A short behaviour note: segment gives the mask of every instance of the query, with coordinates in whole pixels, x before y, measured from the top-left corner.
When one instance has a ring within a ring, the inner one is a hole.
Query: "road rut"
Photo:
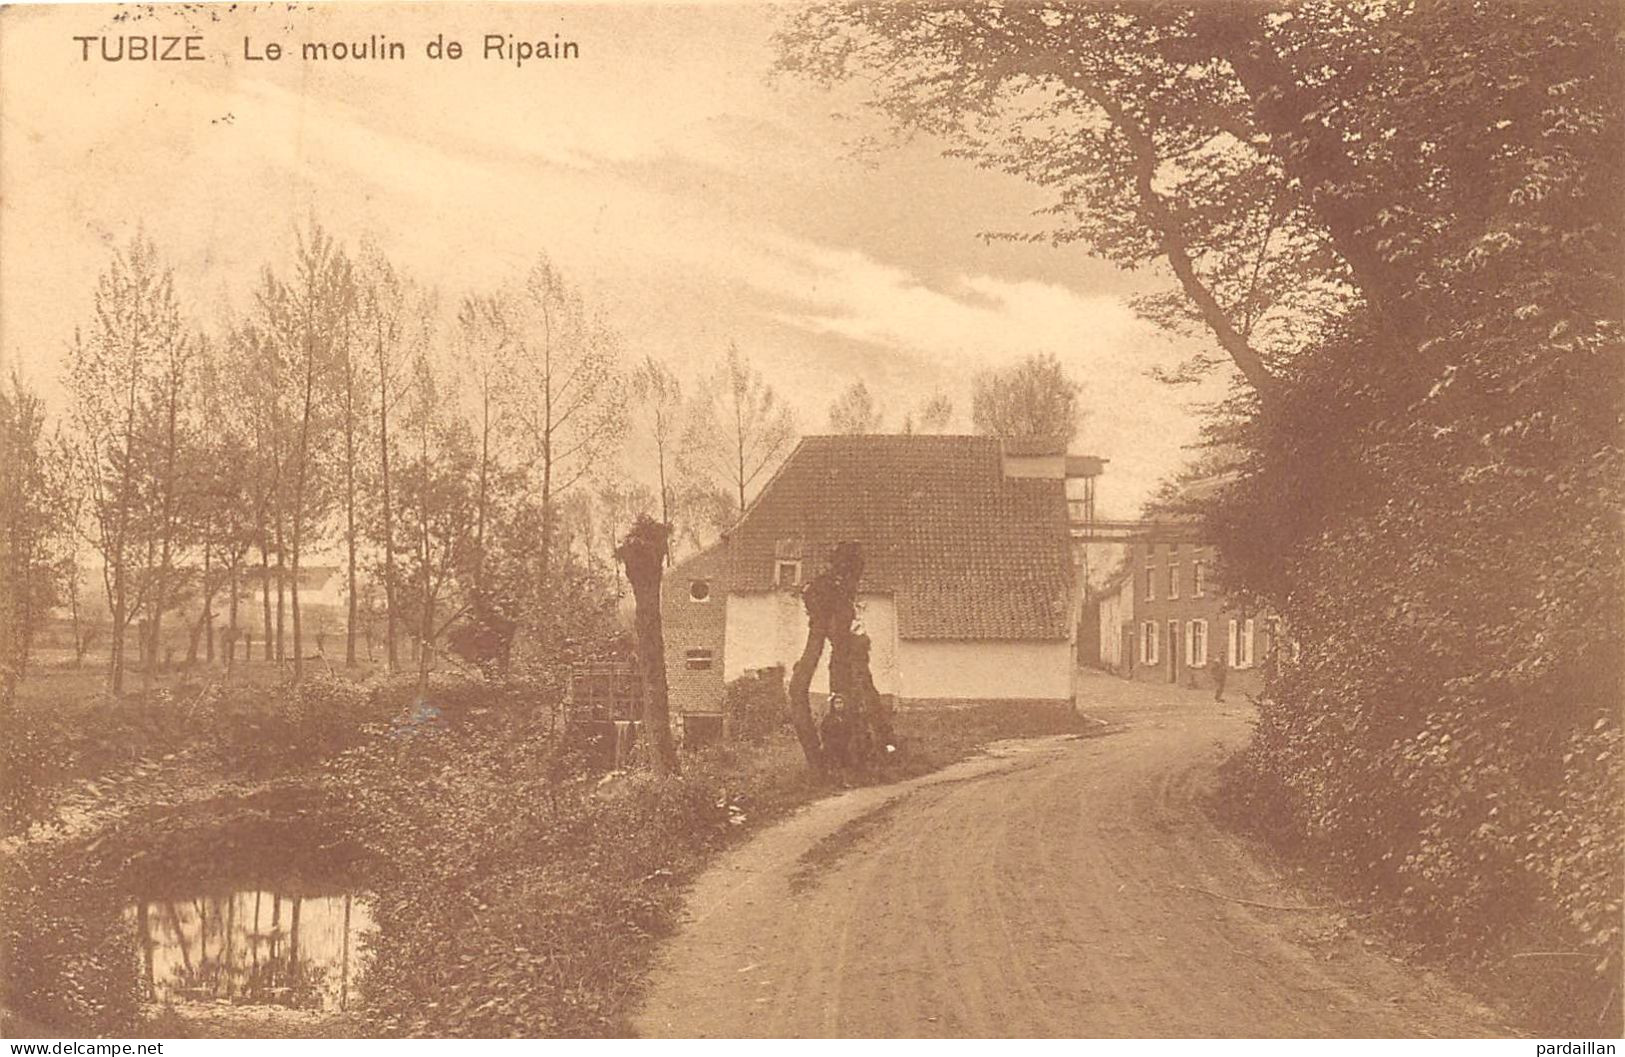
[[[1492,1011],[1426,972],[1404,965],[1361,940],[1340,909],[1319,904],[1252,844],[1216,826],[1202,809],[1220,761],[1246,738],[1249,711],[1215,704],[1201,695],[1098,677],[1084,681],[1084,710],[1113,724],[1113,733],[1090,739],[1046,739],[998,745],[988,754],[899,786],[858,790],[819,802],[731,853],[699,880],[690,898],[688,923],[664,951],[635,1027],[644,1036],[927,1037],[1460,1037],[1507,1034]]]

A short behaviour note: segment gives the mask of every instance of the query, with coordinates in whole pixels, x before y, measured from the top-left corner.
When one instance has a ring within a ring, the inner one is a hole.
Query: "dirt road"
[[[1314,902],[1255,848],[1210,823],[1200,804],[1226,751],[1246,738],[1248,712],[1196,695],[1099,676],[1085,682],[1084,710],[1115,725],[1114,733],[1087,740],[1050,739],[1001,745],[992,753],[905,785],[856,791],[820,802],[735,851],[700,879],[690,901],[690,921],[665,951],[636,1027],[644,1036],[1222,1036],[1469,1036],[1505,1033],[1491,1011],[1366,943],[1337,909],[1298,909]]]

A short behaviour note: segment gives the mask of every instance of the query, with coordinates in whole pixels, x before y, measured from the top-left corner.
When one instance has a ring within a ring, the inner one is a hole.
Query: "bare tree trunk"
[[[346,394],[345,427],[346,463],[345,469],[346,487],[346,525],[348,576],[348,598],[346,632],[346,665],[353,668],[356,663],[356,639],[358,619],[358,600],[355,467],[356,453],[355,437],[356,429],[356,415],[355,372],[349,344],[346,338]]]
[[[168,607],[172,576],[174,524],[174,503],[177,489],[176,464],[177,435],[180,381],[173,363],[171,368],[166,421],[166,440],[162,534],[157,580],[153,587],[155,594],[152,610],[151,639],[151,655],[148,668],[149,674],[158,662],[162,646],[161,631],[163,614]]]
[[[616,550],[633,590],[636,606],[637,650],[643,677],[643,735],[652,749],[651,758],[656,774],[677,774],[679,764],[671,738],[668,685],[666,673],[660,599],[660,592],[670,527],[641,515],[626,538]]]
[[[554,513],[552,495],[552,451],[550,435],[544,435],[543,449],[542,522],[542,537],[539,548],[538,604],[536,609],[544,615],[542,625],[535,630],[537,645],[544,655],[550,647],[550,637],[546,614],[552,613],[552,599],[550,595],[552,575],[552,553],[554,541]],[[546,413],[550,424],[551,412],[549,399],[549,407]]]
[[[284,635],[285,595],[287,578],[285,574],[285,555],[282,519],[280,509],[277,514],[276,531],[276,549],[277,553],[276,576],[276,588],[277,596],[275,626],[275,657],[278,663],[285,661]]]
[[[229,672],[234,664],[239,635],[238,624],[238,606],[240,590],[239,576],[242,560],[241,553],[233,563],[230,573],[230,589],[227,646],[225,665]]]
[[[206,596],[204,600],[203,611],[205,642],[205,661],[212,664],[215,658],[215,633],[213,619],[212,601],[218,585],[210,576],[210,550],[206,539],[204,551],[205,560],[204,575],[206,587]]]
[[[297,527],[292,554],[290,584],[289,589],[292,618],[293,640],[294,681],[298,682],[302,680],[303,670],[302,626],[299,592],[300,552]]]
[[[188,638],[187,666],[197,663],[199,642],[207,635],[207,651],[205,657],[206,662],[213,662],[212,598],[215,588],[211,574],[211,552],[210,541],[206,535],[203,548],[204,563],[200,592],[202,596],[198,619],[194,624]]]
[[[148,615],[138,628],[138,647],[142,669],[142,685],[144,691],[151,689],[156,664],[157,642],[154,633],[154,607],[157,603],[156,579],[157,540],[149,535],[145,565],[147,581],[144,586],[146,595],[142,606],[137,606],[137,613],[144,609]]]
[[[110,674],[111,692],[116,696],[121,695],[123,687],[125,642],[124,638],[128,617],[122,569],[114,572],[114,596],[111,603]]]
[[[396,671],[399,665],[396,623],[397,586],[396,581],[393,531],[394,531],[390,465],[388,366],[380,342],[378,357],[380,386],[379,403],[379,424],[382,502],[386,631],[386,664],[390,672]]]
[[[127,396],[123,459],[120,468],[120,483],[117,515],[113,536],[113,546],[108,548],[115,563],[113,573],[114,587],[111,605],[113,622],[110,663],[110,679],[112,692],[116,697],[123,692],[125,662],[125,630],[130,618],[128,592],[128,530],[131,513],[131,472],[134,461],[134,429],[140,368],[138,357],[129,357],[130,372]],[[93,476],[100,473],[100,457],[98,453],[98,465],[92,468]],[[139,342],[132,340],[130,348],[136,348]]]
[[[269,548],[263,519],[260,526],[260,538],[263,616],[262,631],[263,645],[262,650],[264,660],[274,660],[272,630],[271,577],[269,559]]]
[[[427,699],[430,662],[430,644],[433,633],[433,598],[431,565],[429,487],[429,410],[425,405],[420,437],[420,463],[424,480],[420,492],[419,519],[420,615],[418,662],[418,694],[420,702]]]
[[[742,517],[746,508],[746,481],[745,458],[746,438],[741,409],[736,395],[735,403],[736,417],[736,431],[735,435],[737,456],[736,475],[738,506],[738,513]]]
[[[432,577],[430,563],[429,513],[426,497],[421,514],[420,549],[420,614],[418,662],[418,692],[420,701],[426,699],[431,656],[430,644],[433,633],[433,604]]]
[[[78,584],[78,566],[76,562],[70,566],[70,575],[69,596],[74,645],[74,668],[82,666],[85,649],[85,639],[83,629]]]
[[[353,469],[350,473],[351,480],[348,486],[351,496],[349,506],[347,534],[348,534],[348,605],[346,633],[346,665],[353,668],[357,662],[356,646],[359,606],[358,591],[356,530],[354,514]]]

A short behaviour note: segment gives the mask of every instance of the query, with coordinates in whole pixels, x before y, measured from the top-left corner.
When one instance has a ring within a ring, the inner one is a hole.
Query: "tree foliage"
[[[828,418],[830,431],[835,434],[863,435],[883,432],[883,415],[867,386],[862,380],[857,380],[845,389],[830,406]]]
[[[1065,449],[1076,436],[1081,412],[1079,404],[1080,386],[1067,375],[1057,359],[1051,354],[1035,354],[1010,367],[978,373],[974,381],[972,421],[978,433],[1005,438],[1039,439],[1051,443],[1058,449]]]
[[[64,463],[45,434],[45,414],[40,398],[14,373],[8,390],[0,387],[0,511],[4,511],[0,534],[0,709],[10,708],[16,685],[26,671],[30,649],[61,589],[64,575],[74,575]]]
[[[1082,244],[1127,268],[1162,262],[1180,285],[1138,306],[1163,325],[1205,329],[1243,383],[1209,428],[1235,482],[1205,507],[1230,583],[1274,609],[1302,652],[1271,679],[1257,735],[1236,772],[1240,799],[1271,834],[1344,864],[1353,879],[1405,910],[1434,942],[1459,952],[1560,934],[1595,956],[1596,1009],[1618,1021],[1621,820],[1618,806],[1621,627],[1621,261],[1625,259],[1620,8],[1586,2],[1550,8],[1432,0],[1422,3],[935,5],[928,8],[826,3],[793,15],[781,36],[782,67],[827,82],[863,78],[897,130],[938,134],[972,162],[1021,176],[1054,194],[1040,229],[1015,236]],[[1221,362],[1204,354],[1185,373]]]
[[[742,514],[752,494],[789,451],[796,438],[795,415],[736,344],[730,343],[724,364],[706,383],[691,406],[685,429],[681,462],[683,474],[693,492],[703,496],[724,488],[734,499],[734,516]]]

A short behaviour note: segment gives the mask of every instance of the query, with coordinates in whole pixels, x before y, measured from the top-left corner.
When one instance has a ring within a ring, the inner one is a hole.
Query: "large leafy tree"
[[[535,262],[519,289],[501,294],[485,313],[491,340],[511,347],[502,398],[520,436],[535,482],[541,518],[541,534],[534,544],[536,579],[544,596],[552,590],[560,502],[618,448],[627,430],[627,398],[621,375],[621,338],[562,271],[543,255]]]
[[[1145,306],[1165,321],[1201,321],[1259,398],[1276,393],[1289,360],[1357,302],[1365,304],[1403,374],[1435,308],[1427,280],[1442,258],[1458,257],[1492,229],[1528,222],[1531,212],[1592,207],[1594,217],[1616,209],[1618,174],[1576,162],[1618,146],[1618,130],[1599,120],[1620,95],[1616,7],[1606,4],[1537,11],[1519,6],[1440,2],[1400,5],[1357,3],[816,5],[793,15],[779,36],[783,68],[827,83],[861,77],[874,87],[870,102],[900,130],[932,132],[975,163],[1024,177],[1055,192],[1042,227],[1020,237],[1076,242],[1129,268],[1163,262],[1180,282],[1177,298],[1155,298]],[[1418,369],[1411,392],[1432,382]]]
[[[1052,354],[1034,354],[1006,368],[978,373],[974,381],[972,415],[973,424],[979,433],[1008,438],[1042,439],[1062,450],[1075,438],[1081,413],[1079,403],[1080,386],[1066,374],[1060,363]]]
[[[11,705],[15,685],[26,671],[31,645],[57,596],[66,566],[66,576],[76,575],[70,546],[64,547],[70,529],[61,459],[48,442],[42,400],[15,374],[7,387],[0,387],[0,510],[5,511],[0,520],[0,709]]]
[[[185,326],[170,271],[161,262],[151,240],[139,234],[115,252],[97,284],[94,318],[76,333],[68,358],[69,414],[76,485],[88,498],[88,540],[102,561],[104,589],[110,612],[109,688],[116,694],[124,689],[126,635],[132,624],[166,592],[171,565],[177,484],[174,474],[189,354],[194,339]],[[154,648],[156,638],[144,636],[143,649]]]
[[[1618,788],[1622,546],[1621,261],[1625,259],[1621,8],[1610,2],[1538,7],[1448,0],[1369,3],[819,5],[792,16],[780,36],[783,67],[827,82],[863,78],[896,130],[933,133],[970,161],[1028,179],[1054,195],[1031,239],[1080,243],[1125,267],[1166,266],[1178,286],[1139,305],[1162,324],[1205,329],[1241,384],[1211,431],[1239,463],[1234,483],[1207,512],[1235,584],[1271,602],[1304,649],[1272,684],[1246,765],[1259,809],[1280,832],[1319,846],[1442,937],[1488,944],[1520,917],[1569,934],[1598,956],[1598,980],[1617,979],[1620,810],[1583,789]]]

